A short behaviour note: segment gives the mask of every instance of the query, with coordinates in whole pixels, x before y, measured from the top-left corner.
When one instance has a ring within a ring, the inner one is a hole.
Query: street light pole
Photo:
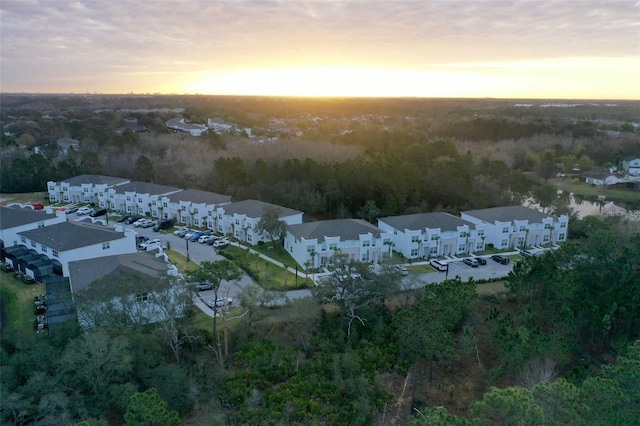
[[[187,263],[188,263],[190,259],[189,254],[189,246],[188,241],[189,243],[189,238],[187,238],[185,239],[186,243]]]
[[[445,280],[448,280],[449,267],[449,263],[447,263],[446,266],[447,266]]]

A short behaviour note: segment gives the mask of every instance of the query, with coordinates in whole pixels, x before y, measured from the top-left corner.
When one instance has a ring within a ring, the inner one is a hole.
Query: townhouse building
[[[107,190],[130,182],[129,179],[118,178],[99,175],[85,174],[66,179],[60,182],[52,181],[47,182],[47,187],[49,200],[54,203],[59,203],[63,202],[72,203],[98,203],[99,195]]]
[[[473,253],[483,251],[485,247],[486,231],[487,226],[483,224],[476,224],[445,212],[431,212],[378,218],[378,227],[393,236],[393,250],[410,259],[429,258]]]
[[[539,246],[549,244],[554,244],[566,241],[569,220],[566,215],[554,216],[523,206],[506,206],[461,212],[461,217],[477,226],[486,225],[486,243],[490,244],[499,249],[522,249],[529,246]]]
[[[152,201],[152,216],[165,219],[175,219],[176,222],[187,226],[204,227],[213,230],[217,230],[217,208],[231,203],[231,196],[205,191],[194,189],[187,189],[161,197],[158,202]]]
[[[21,240],[19,234],[25,231],[61,223],[66,221],[66,214],[62,211],[55,213],[51,211],[41,210],[38,211],[26,208],[0,207],[0,244],[3,248],[18,245]]]
[[[107,190],[98,194],[98,199],[100,207],[109,209],[125,213],[158,217],[158,209],[159,203],[162,197],[181,191],[183,189],[174,187],[156,184],[147,182],[133,181],[107,189]],[[152,214],[155,209],[156,214]]]
[[[287,230],[284,241],[285,248],[295,261],[305,269],[316,268],[327,265],[331,258],[337,251],[348,256],[353,261],[378,263],[390,254],[391,245],[393,236],[391,232],[385,231],[363,220],[357,219],[335,219],[287,226]]]
[[[255,200],[246,200],[238,202],[232,203],[217,208],[217,231],[225,235],[231,235],[240,241],[253,245],[263,242],[270,242],[269,236],[256,232],[255,228],[260,221],[266,208],[278,209],[280,213],[279,219],[283,221],[288,225],[301,224],[303,219],[303,212],[288,208],[279,206],[264,202]]]

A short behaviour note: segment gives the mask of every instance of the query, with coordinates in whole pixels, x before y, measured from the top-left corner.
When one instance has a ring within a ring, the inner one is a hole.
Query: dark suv
[[[509,263],[510,261],[508,257],[496,254],[491,256],[491,259],[501,264],[505,265]]]

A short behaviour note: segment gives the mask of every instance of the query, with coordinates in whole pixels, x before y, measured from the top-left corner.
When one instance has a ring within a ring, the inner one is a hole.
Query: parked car
[[[520,253],[523,257],[534,257],[539,255],[540,254],[539,252],[535,252],[528,250],[521,250]]]
[[[183,227],[173,232],[173,235],[175,235],[179,237],[184,237],[189,231],[189,229]]]
[[[40,210],[44,209],[44,205],[41,203],[37,203],[33,204],[34,211],[35,210]]]
[[[208,245],[212,245],[217,241],[221,239],[223,239],[223,237],[214,235],[211,235],[207,242]]]
[[[403,276],[407,276],[409,273],[408,269],[405,267],[401,265],[395,265],[394,268],[394,270]]]
[[[154,227],[157,223],[158,222],[150,219],[147,219],[147,220],[141,227],[145,228]]]
[[[200,231],[190,229],[182,236],[186,239],[189,239],[196,233]]]
[[[465,258],[464,260],[463,258],[463,263],[464,263],[469,266],[473,267],[477,267],[480,265],[479,261],[474,258]]]
[[[210,307],[215,310],[218,307],[222,307],[226,305],[231,305],[234,299],[226,297],[228,298],[217,298],[219,299],[205,301],[205,305],[206,304]]]
[[[142,218],[141,216],[137,215],[130,215],[125,219],[124,223],[127,224],[132,224]]]
[[[99,209],[94,211],[89,215],[92,217],[97,217],[102,216],[107,214],[107,209]]]
[[[144,218],[140,218],[142,219],[138,219],[133,225],[136,227],[146,228],[152,226],[153,226],[154,222],[152,220]]]
[[[197,291],[204,291],[213,289],[213,288],[212,284],[208,283],[197,283],[194,285]]]
[[[447,263],[440,261],[436,259],[433,259],[429,261],[429,264],[437,270],[443,272],[448,270],[448,266]]]
[[[214,248],[221,248],[229,245],[229,240],[225,238],[224,238],[216,240],[213,244],[212,244]]]
[[[170,229],[173,225],[173,221],[168,219],[166,220],[161,220],[157,222],[153,228],[153,231],[157,232],[161,230],[166,230]]]
[[[143,251],[149,251],[157,249],[166,249],[166,247],[162,246],[162,244],[158,242],[158,243],[149,244],[142,248]]]
[[[491,256],[491,259],[501,264],[505,265],[509,263],[510,261],[511,260],[507,257],[502,255],[497,255],[497,254]]]
[[[150,239],[143,242],[139,244],[139,247],[144,250],[146,250],[147,246],[155,244],[159,244],[161,243],[159,239],[155,238],[157,239]]]
[[[65,207],[65,214],[69,214],[76,213],[78,211],[78,207],[76,206],[73,206],[69,207]]]
[[[198,243],[203,244],[204,244],[208,243],[209,239],[213,238],[212,237],[212,235],[207,233],[205,233],[198,238]]]
[[[193,233],[189,238],[189,240],[193,242],[197,242],[200,237],[205,234],[204,232],[200,231]]]
[[[129,216],[127,215],[121,215],[117,218],[117,222],[120,223],[125,221]]]
[[[84,215],[88,215],[92,214],[94,210],[90,207],[85,206],[80,208],[79,208],[76,213],[79,216]]]
[[[481,265],[486,265],[487,263],[487,262],[486,258],[482,257],[475,257],[475,258],[479,263]]]

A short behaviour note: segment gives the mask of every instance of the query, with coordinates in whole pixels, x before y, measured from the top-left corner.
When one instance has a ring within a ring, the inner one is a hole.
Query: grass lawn
[[[196,269],[198,265],[193,261],[187,262],[186,256],[176,251],[172,250],[167,250],[164,252],[168,255],[170,262],[176,265],[180,273],[182,273]]]
[[[478,296],[490,296],[505,293],[509,290],[505,287],[506,281],[497,281],[495,282],[477,284],[476,288]]]
[[[284,248],[280,247],[273,248],[273,244],[267,244],[251,246],[251,250],[252,249],[264,255],[282,263],[290,267],[294,268],[297,263],[289,254]],[[298,269],[302,269],[300,265]]]
[[[248,255],[247,251],[233,246],[229,246],[220,251],[221,254],[233,261],[242,268],[260,284],[263,288],[271,290],[280,291],[306,288],[312,284],[310,279],[306,281],[305,277],[297,277],[292,273],[270,262],[260,258],[255,254]]]
[[[14,330],[23,332],[32,333],[34,329],[35,312],[33,303],[36,295],[45,293],[45,286],[41,284],[26,284],[16,278],[14,272],[8,272],[0,271],[0,293],[2,297],[5,311],[7,315],[7,330]]]
[[[14,193],[10,194],[2,193],[0,195],[1,204],[4,205],[15,202],[29,204],[37,203],[41,203],[45,205],[45,206],[49,204],[48,197],[48,192],[33,192],[29,193]]]
[[[407,270],[408,269],[410,273],[417,274],[421,274],[437,272],[432,266],[428,265],[416,265],[412,266],[407,266]]]
[[[620,189],[605,189],[600,186],[593,185],[582,182],[575,182],[571,179],[554,178],[549,180],[548,183],[564,191],[573,193],[594,200],[599,196],[604,194],[606,201],[617,201],[637,203],[639,197],[637,192]]]

